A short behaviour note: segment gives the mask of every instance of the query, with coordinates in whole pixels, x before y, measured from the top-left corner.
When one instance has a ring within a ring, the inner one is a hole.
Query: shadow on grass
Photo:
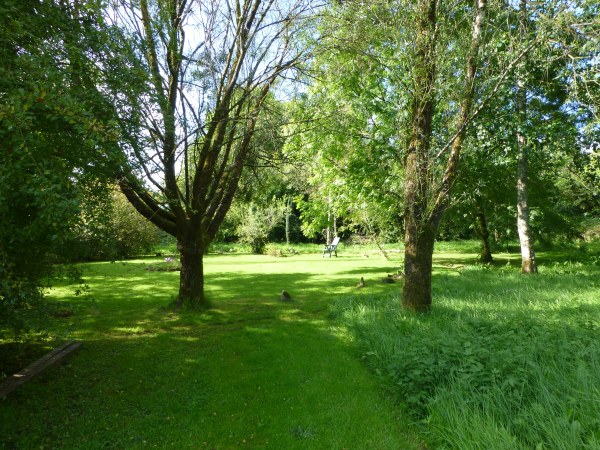
[[[5,448],[50,446],[55,448],[152,447],[203,448],[264,447],[291,448],[341,448],[350,444],[356,448],[408,448],[405,434],[380,395],[377,386],[348,349],[348,342],[333,333],[323,315],[305,311],[300,303],[254,302],[241,300],[236,302],[222,302],[207,312],[174,314],[157,308],[144,314],[144,305],[138,305],[142,317],[132,318],[126,328],[109,321],[121,320],[122,316],[104,317],[105,323],[83,322],[89,336],[78,355],[66,365],[45,374],[22,388],[6,401],[0,414],[0,435]],[[91,329],[102,324],[100,331]]]
[[[73,297],[69,286],[56,289],[53,300],[74,305],[73,316],[53,319],[50,327],[56,335],[85,340],[80,353],[68,364],[27,385],[4,404],[0,414],[0,435],[6,448],[56,447],[71,448],[139,448],[147,446],[193,448],[269,447],[286,448],[406,448],[393,411],[377,395],[376,382],[364,373],[347,340],[332,331],[323,313],[339,295],[374,296],[399,292],[402,284],[383,285],[376,281],[398,268],[398,262],[372,258],[351,257],[328,260],[316,255],[303,255],[280,259],[245,255],[210,256],[206,258],[206,289],[212,308],[197,312],[174,311],[165,307],[177,293],[179,273],[145,271],[145,265],[156,263],[156,259],[110,264],[89,264],[85,277],[92,290],[88,297]],[[434,279],[434,315],[446,317],[449,328],[465,315],[502,327],[508,322],[489,318],[498,313],[497,297],[526,310],[532,303],[527,294],[540,300],[532,306],[546,309],[546,317],[574,316],[583,312],[580,305],[567,299],[582,296],[599,284],[591,268],[587,276],[550,273],[541,277],[522,277],[513,265],[506,269],[474,267],[474,255],[453,254],[447,257],[436,256]],[[293,295],[290,304],[278,301],[282,288]],[[589,305],[582,316],[591,317],[598,312],[598,305]],[[368,286],[358,291],[355,286],[362,275]],[[518,258],[508,254],[505,260],[518,267]]]

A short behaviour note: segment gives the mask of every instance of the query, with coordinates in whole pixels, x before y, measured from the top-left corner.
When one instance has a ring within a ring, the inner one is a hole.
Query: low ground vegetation
[[[176,266],[167,244],[156,257],[113,262],[91,263],[83,268],[86,289],[77,296],[73,292],[81,286],[65,282],[48,293],[52,311],[44,335],[30,336],[26,347],[6,340],[0,344],[3,377],[23,367],[24,362],[71,338],[85,343],[77,356],[14,392],[0,407],[0,448],[52,447],[57,448],[145,447],[210,448],[484,448],[598,448],[600,444],[600,345],[600,248],[592,242],[583,247],[539,252],[540,275],[533,277],[519,275],[519,254],[496,254],[494,266],[477,264],[478,242],[438,243],[434,260],[435,306],[431,314],[420,316],[401,311],[401,278],[390,284],[380,282],[402,266],[400,246],[386,246],[389,260],[372,246],[340,246],[339,258],[322,258],[319,245],[270,245],[268,255],[251,255],[248,248],[232,245],[217,247],[206,257],[207,291],[211,307],[201,312],[174,310],[166,306],[177,294],[178,272],[146,269]],[[291,293],[292,301],[284,303],[279,300],[282,288]],[[356,288],[361,276],[365,287]]]
[[[428,440],[433,448],[477,449],[516,448],[600,448],[600,258],[593,251],[567,255],[541,256],[540,277],[522,276],[510,264],[498,267],[467,264],[455,271],[438,268],[434,281],[436,305],[431,314],[416,316],[402,310],[399,296],[349,296],[338,301],[333,308],[334,317],[345,324],[355,337],[363,358],[398,401],[407,405],[415,421],[421,423]]]

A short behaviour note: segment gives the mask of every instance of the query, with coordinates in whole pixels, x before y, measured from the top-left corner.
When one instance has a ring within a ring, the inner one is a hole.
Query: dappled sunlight
[[[118,338],[123,337],[129,338],[133,338],[142,336],[147,337],[156,337],[157,333],[151,330],[143,328],[138,326],[132,327],[115,327],[108,331],[107,334],[114,337]]]
[[[354,326],[367,331],[391,333],[376,351],[377,358],[393,357],[401,352],[410,336],[429,336],[438,321],[450,327],[432,348],[443,347],[456,333],[461,339],[457,354],[481,336],[492,342],[495,335],[479,332],[479,326],[501,332],[513,330],[526,336],[544,334],[551,340],[561,337],[549,328],[551,323],[561,324],[562,317],[571,317],[591,334],[598,331],[599,308],[596,299],[600,284],[599,270],[587,267],[585,274],[577,273],[577,263],[542,266],[543,277],[520,276],[517,263],[508,266],[505,260],[489,267],[477,264],[475,254],[454,252],[434,258],[433,291],[434,307],[430,315],[418,316],[401,309],[402,278],[387,285],[380,280],[402,269],[402,261],[356,255],[327,259],[318,254],[279,258],[257,255],[211,255],[205,259],[205,285],[209,308],[199,311],[175,310],[168,306],[178,292],[178,273],[145,271],[146,264],[159,260],[151,258],[119,264],[95,263],[83,274],[90,291],[82,296],[73,295],[76,285],[59,287],[50,292],[51,300],[73,309],[69,316],[52,318],[52,333],[85,343],[72,362],[48,374],[46,381],[23,388],[24,405],[14,402],[9,406],[35,421],[34,403],[58,417],[66,417],[82,438],[102,430],[108,443],[118,437],[127,443],[142,430],[153,430],[147,445],[163,446],[165,434],[174,443],[179,437],[172,424],[183,424],[190,432],[227,449],[236,446],[240,436],[286,443],[287,448],[294,448],[300,435],[314,436],[314,443],[335,441],[337,433],[367,435],[372,432],[389,433],[390,406],[379,395],[378,381],[365,371],[364,362],[370,364],[375,355],[355,358],[357,336],[340,320],[338,304],[345,303],[344,318],[352,317]],[[279,300],[282,288],[292,294],[289,303]],[[50,399],[45,395],[48,382],[58,394]],[[328,316],[331,307],[339,314],[333,324]],[[128,430],[122,428],[122,417],[128,418]],[[366,286],[355,287],[362,276]],[[358,425],[355,417],[365,418]]]
[[[259,327],[250,326],[246,326],[245,330],[251,333],[268,334],[273,334],[275,331],[269,328]]]

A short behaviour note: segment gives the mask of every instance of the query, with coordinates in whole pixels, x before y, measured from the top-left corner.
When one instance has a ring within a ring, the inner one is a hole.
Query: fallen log
[[[75,341],[69,341],[53,350],[21,371],[11,376],[0,385],[0,399],[6,399],[7,395],[16,389],[41,373],[48,368],[54,366],[63,361],[68,357],[72,355],[83,343]]]

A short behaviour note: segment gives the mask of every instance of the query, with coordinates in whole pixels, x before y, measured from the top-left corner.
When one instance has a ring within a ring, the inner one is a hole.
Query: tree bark
[[[480,259],[482,263],[491,263],[493,260],[489,238],[489,232],[485,215],[483,208],[478,204],[476,207],[476,230],[481,239],[482,244],[482,248],[481,252]]]
[[[430,309],[432,301],[432,260],[435,238],[437,230],[430,226],[425,229],[418,230],[412,226],[406,228],[405,240],[404,280],[403,291],[403,305],[404,307],[417,312],[426,312]]]
[[[517,166],[517,227],[520,243],[522,262],[522,273],[532,274],[537,272],[537,267],[535,255],[531,240],[531,234],[529,216],[528,187],[528,158],[527,139],[524,131],[526,126],[527,116],[527,89],[523,74],[526,70],[526,67],[521,67],[521,75],[517,81],[516,104],[519,128],[517,134],[518,155]],[[520,0],[520,27],[521,33],[524,39],[527,32],[527,17],[526,0]]]
[[[414,311],[427,311],[431,304],[431,282],[433,242],[436,230],[432,226],[428,215],[429,193],[429,155],[433,117],[435,110],[435,96],[434,89],[436,76],[435,53],[436,8],[437,0],[420,1],[417,29],[414,75],[413,74],[414,91],[411,111],[412,119],[410,140],[405,161],[404,197],[405,247],[403,298],[403,306]]]
[[[292,202],[291,198],[287,198],[286,201],[285,223],[285,228],[286,244],[289,248],[290,244],[290,218],[291,214]]]
[[[412,121],[410,139],[405,162],[404,198],[405,242],[405,273],[403,291],[403,306],[414,311],[423,312],[430,310],[432,300],[431,289],[432,267],[432,257],[435,239],[441,219],[449,203],[450,192],[457,175],[461,149],[465,138],[474,95],[475,81],[479,48],[481,43],[486,0],[478,0],[476,14],[474,18],[471,41],[466,63],[464,92],[456,125],[457,132],[450,142],[450,151],[443,175],[437,187],[430,180],[430,167],[431,163],[430,150],[435,103],[437,16],[437,0],[422,0],[417,7],[418,11],[413,78],[414,91],[411,112]]]
[[[181,265],[179,294],[176,303],[177,308],[185,306],[192,308],[204,307],[205,303],[203,268],[203,257],[205,249],[198,237],[188,237],[178,240],[177,247],[180,254],[180,261]]]
[[[520,243],[522,262],[522,273],[537,273],[537,266],[535,254],[531,240],[531,232],[529,220],[528,181],[528,159],[525,138],[521,133],[518,138],[519,151],[517,173],[517,227]]]

